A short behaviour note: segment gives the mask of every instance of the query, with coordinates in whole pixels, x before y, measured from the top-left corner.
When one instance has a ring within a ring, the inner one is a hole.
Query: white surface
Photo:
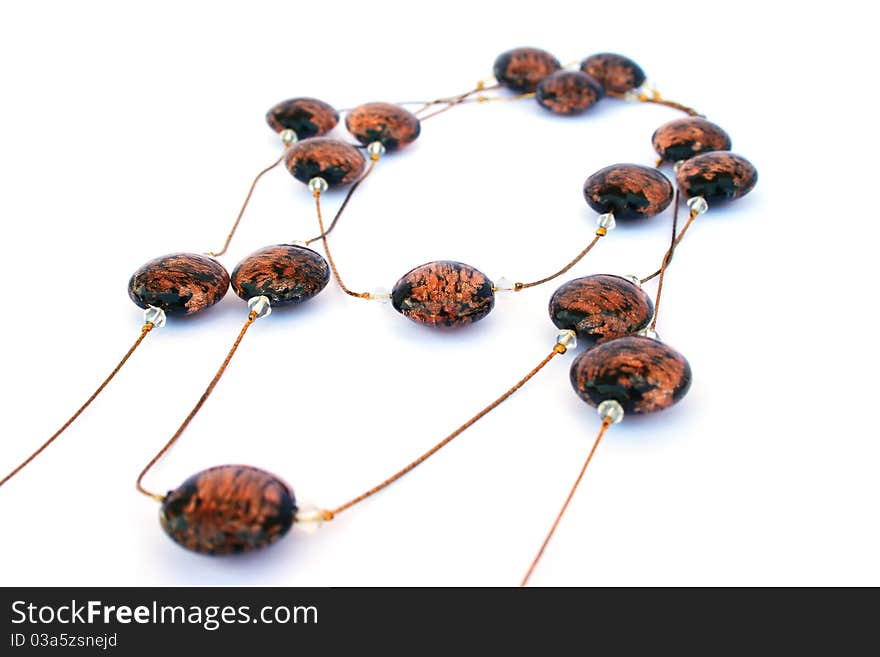
[[[3,102],[0,106],[0,197],[2,201],[2,472],[19,462],[81,403],[137,335],[141,314],[125,295],[128,277],[142,262],[165,252],[219,248],[254,173],[278,156],[279,143],[262,119],[267,107],[284,98],[312,94],[341,108],[372,100],[402,101],[455,93],[488,74],[497,53],[520,44],[547,47],[564,62],[604,50],[623,52],[640,62],[666,96],[695,105],[731,133],[735,150],[756,163],[761,181],[749,197],[697,220],[670,269],[658,330],[691,361],[695,383],[685,401],[666,413],[626,421],[609,433],[533,581],[534,585],[735,584],[880,584],[874,335],[876,312],[869,248],[876,243],[876,117],[867,117],[861,89],[876,73],[877,52],[866,36],[868,21],[841,2],[822,12],[800,5],[795,15],[770,3],[361,3],[96,3],[5,3],[0,13]],[[168,540],[158,525],[156,504],[133,491],[135,474],[182,420],[207,383],[244,319],[244,304],[231,294],[214,310],[155,332],[104,394],[58,443],[0,492],[0,584],[514,585],[519,581],[575,476],[600,423],[567,383],[571,354],[554,361],[521,392],[402,482],[311,536],[295,531],[274,548],[242,558],[216,559],[189,554]],[[316,300],[257,323],[213,397],[148,483],[161,491],[208,466],[237,461],[267,468],[291,482],[299,500],[334,506],[380,480],[442,437],[530,369],[550,349],[556,332],[545,312],[554,284],[500,299],[495,312],[472,329],[451,334],[422,329],[384,306],[347,298],[332,284]],[[355,288],[389,287],[409,268],[432,259],[462,259],[496,278],[535,279],[562,265],[592,236],[594,215],[582,200],[581,183],[594,170],[619,161],[653,163],[650,135],[674,110],[607,100],[580,118],[556,118],[529,101],[466,107],[428,121],[417,144],[386,160],[355,198],[332,243],[344,277]],[[257,247],[315,234],[315,220],[307,190],[279,168],[260,188],[224,263],[228,268]],[[622,225],[571,273],[647,273],[656,269],[666,242],[670,214],[639,225]]]

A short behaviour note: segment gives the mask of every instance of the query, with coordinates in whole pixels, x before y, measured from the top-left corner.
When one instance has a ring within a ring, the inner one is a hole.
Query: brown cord
[[[256,186],[262,176],[276,167],[284,160],[286,153],[280,156],[275,162],[258,173],[254,179],[250,187],[246,197],[233,225],[227,237],[223,247],[219,252],[208,252],[208,255],[215,258],[223,255],[227,250],[236,232],[245,211],[250,201]]]
[[[669,253],[667,267],[672,259],[672,255],[669,251],[674,251],[676,245],[678,217],[680,197],[680,193],[677,188],[674,199],[672,230],[670,240],[670,245],[667,253]],[[659,269],[647,277],[640,279],[640,284],[644,284],[661,274],[662,264],[661,262],[661,269]],[[666,256],[664,256],[664,262],[666,262],[667,260]]]
[[[641,102],[658,104],[677,109],[691,116],[701,117],[705,116],[692,108],[682,104],[663,98],[658,91],[654,90],[650,93],[640,93],[636,98]],[[606,95],[617,98],[626,99],[630,97],[627,94],[610,91],[606,91]]]
[[[204,404],[221,378],[249,328],[257,318],[257,312],[251,311],[239,334],[214,377],[199,400],[171,438],[143,469],[137,479],[136,487],[139,492],[159,502],[164,501],[164,496],[147,490],[142,485],[142,480],[149,471],[164,455],[180,437]]]
[[[148,334],[154,327],[153,323],[148,322],[143,325],[140,335],[116,366],[107,377],[79,409],[45,442],[34,452],[11,472],[0,481],[0,486],[2,486],[31,462],[63,433],[89,406],[99,395],[121,369]]]
[[[310,239],[305,242],[307,246],[314,242],[327,236],[332,232],[358,186],[368,177],[375,167],[378,160],[377,158],[371,158],[370,164],[364,173],[349,189],[343,201],[329,227],[322,234]]]
[[[357,298],[370,299],[372,295],[367,292],[355,292],[346,287],[343,283],[330,251],[322,216],[320,200],[320,191],[316,189],[313,194],[314,196],[318,221],[325,252],[333,275],[339,286],[346,294]]]
[[[588,254],[597,243],[604,235],[597,233],[593,240],[589,244],[586,248],[581,251],[576,257],[563,268],[557,272],[551,275],[536,281],[528,283],[514,283],[514,290],[518,291],[524,289],[534,287],[550,281],[566,273]]]
[[[693,222],[697,215],[696,210],[692,210],[688,219],[678,236],[675,239],[667,252],[660,270],[658,288],[654,303],[654,315],[650,327],[653,332],[656,327],[659,311],[661,296],[666,270],[672,258],[672,254],[675,248],[680,242]]]
[[[510,397],[533,377],[557,355],[565,353],[568,349],[563,345],[557,344],[551,352],[533,369],[502,395],[422,455],[381,483],[333,510],[325,512],[325,517],[331,518],[367,499],[390,485],[421,464]]]
[[[528,570],[520,583],[520,587],[525,587],[543,554],[571,501],[587,469],[600,442],[611,423],[611,417],[606,417],[603,421],[602,425],[593,445],[565,501]]]
[[[450,99],[439,99],[428,104],[416,111],[415,114],[421,122],[443,113],[464,102],[473,94],[492,89],[501,88],[498,84],[487,86],[480,82],[476,87],[458,96],[453,97]],[[436,104],[443,104],[444,102],[446,106],[425,115],[419,116],[426,109]]]

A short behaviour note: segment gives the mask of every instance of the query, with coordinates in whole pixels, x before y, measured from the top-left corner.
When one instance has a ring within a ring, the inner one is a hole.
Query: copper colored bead
[[[327,133],[337,125],[339,117],[335,109],[326,103],[315,98],[295,98],[278,103],[267,112],[266,119],[271,128],[277,132],[281,132],[286,129],[294,130],[299,140],[322,135]]]
[[[156,258],[141,266],[132,276],[128,285],[129,297],[141,308],[152,306],[158,307],[170,315],[190,315],[211,306],[221,300],[228,290],[230,282],[228,273],[219,262],[205,255],[189,253],[175,253]]]
[[[626,414],[640,414],[654,412],[668,408],[684,397],[691,384],[691,369],[686,359],[671,347],[651,338],[639,336],[627,336],[601,342],[579,355],[572,364],[570,372],[571,383],[578,395],[590,405],[595,406],[606,400],[614,400],[620,403]]]
[[[539,82],[545,77],[561,68],[560,62],[551,54],[543,50],[535,48],[524,47],[514,49],[503,53],[496,58],[493,68],[495,79],[503,86],[521,92],[530,92],[535,91]]]
[[[285,162],[288,169],[295,178],[305,183],[316,177],[323,178],[331,188],[352,183],[361,175],[365,167],[365,159],[357,148],[339,140],[322,137],[299,142],[288,151]]]
[[[559,329],[575,330],[579,338],[589,341],[618,337],[635,333],[648,326],[653,316],[653,304],[649,296],[638,286],[623,277],[612,275],[598,274],[572,280],[559,287],[552,296],[549,305],[550,318]]]
[[[430,326],[457,327],[475,322],[486,316],[494,308],[495,297],[492,283],[483,273],[463,263],[451,261],[437,261],[422,265],[410,271],[397,282],[392,291],[392,305],[400,313],[416,322]]]
[[[554,113],[566,115],[579,114],[594,104],[605,95],[601,85],[593,77],[578,71],[569,71],[563,70],[552,74],[542,79],[537,86],[536,99],[539,104]]]
[[[612,212],[616,219],[648,218],[658,214],[668,207],[672,200],[674,192],[672,184],[663,174],[656,169],[634,164],[617,164],[602,169],[588,177],[584,184],[585,199],[591,208],[600,213]]]
[[[378,141],[382,143],[388,151],[393,151],[416,140],[420,133],[420,121],[415,115],[398,105],[387,103],[376,102],[361,105],[351,110],[346,117],[346,126],[350,133],[360,142],[365,145]]]
[[[679,187],[685,198],[701,196],[708,201],[732,200],[744,196],[754,188],[758,178],[757,170],[747,159],[732,153],[719,151],[707,153],[693,157],[682,164],[676,173]]]
[[[263,248],[249,255],[238,264],[233,271],[231,280],[235,293],[244,300],[262,296],[268,297],[273,306],[301,303],[315,296],[327,285],[330,275],[330,269],[326,260],[320,254],[306,247],[290,245],[276,245]]]
[[[641,67],[632,60],[622,55],[611,53],[600,53],[588,57],[581,62],[580,70],[592,76],[608,91],[619,93],[625,93],[641,86],[644,82],[646,77]]]
[[[211,468],[195,474],[164,498],[159,520],[166,533],[182,547],[203,554],[219,555],[251,551],[268,546],[286,534],[292,526],[297,508],[292,490],[282,481],[270,473],[253,467],[240,465],[225,465]]]
[[[717,125],[699,117],[688,117],[671,121],[659,127],[652,136],[652,143],[655,150],[664,160],[674,162],[687,159],[706,152],[730,150],[731,140],[728,134]]]

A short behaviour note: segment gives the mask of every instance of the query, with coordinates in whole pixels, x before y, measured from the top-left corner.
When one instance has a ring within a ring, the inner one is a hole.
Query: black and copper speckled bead
[[[558,328],[575,331],[580,339],[592,341],[634,334],[647,326],[653,316],[653,304],[650,298],[641,288],[625,278],[614,275],[597,274],[568,281],[555,291],[549,303],[550,318]]]
[[[323,137],[318,137],[299,142],[288,150],[285,160],[289,172],[297,179],[307,184],[312,178],[319,177],[324,179],[330,188],[352,183],[361,175],[365,167],[365,159],[357,148],[339,140]]]
[[[184,548],[203,554],[220,555],[251,551],[268,546],[286,534],[292,526],[297,509],[293,492],[285,483],[270,473],[253,467],[240,465],[224,465],[201,471],[167,494],[163,501],[160,516],[162,527],[173,540]]]
[[[584,72],[562,70],[547,76],[539,82],[536,91],[536,100],[543,107],[557,114],[568,115],[579,114],[593,105],[604,96],[604,90],[600,83]]]
[[[238,264],[233,271],[231,281],[235,293],[245,301],[254,297],[267,296],[273,306],[301,303],[317,295],[328,283],[330,276],[330,269],[324,257],[309,248],[293,245],[276,245],[263,248],[249,255]]]
[[[646,77],[641,67],[632,60],[622,55],[611,53],[599,53],[586,58],[581,63],[580,70],[592,76],[608,91],[618,93],[625,93],[641,86],[644,82]]]
[[[644,414],[666,409],[684,397],[691,385],[691,369],[686,359],[672,348],[654,339],[641,336],[627,336],[601,342],[579,355],[572,364],[570,372],[571,383],[578,395],[590,405],[595,406],[606,400],[614,400],[620,403],[626,414]]]
[[[729,136],[722,128],[700,117],[687,117],[668,122],[659,127],[652,136],[652,144],[655,150],[663,160],[674,162],[685,160],[703,153],[715,151],[728,151],[731,147],[731,140]]]
[[[616,219],[648,218],[658,214],[668,207],[672,201],[674,193],[673,186],[663,174],[655,169],[635,164],[617,164],[602,169],[588,177],[584,184],[584,196],[590,207],[600,213],[612,212]]]
[[[737,199],[749,193],[754,187],[758,178],[757,170],[748,160],[741,156],[729,152],[717,151],[696,156],[684,162],[678,169],[676,175],[679,187],[685,198],[701,196],[710,202]]]
[[[346,117],[346,126],[350,133],[360,142],[365,145],[378,141],[382,143],[388,151],[393,151],[416,140],[420,133],[420,121],[415,115],[398,105],[380,102],[374,102],[361,105],[351,110]]]
[[[539,82],[545,77],[561,68],[560,62],[549,52],[537,48],[523,47],[505,52],[498,56],[494,62],[493,71],[495,77],[499,84],[516,91],[525,92],[531,92],[535,91]]]
[[[175,253],[156,258],[142,265],[132,276],[128,285],[129,297],[141,308],[152,306],[160,308],[169,315],[189,315],[209,307],[221,300],[229,288],[230,278],[224,267],[217,261],[205,255],[189,253]]]
[[[494,307],[495,299],[493,284],[483,273],[463,263],[451,261],[437,261],[422,265],[410,271],[397,282],[392,291],[392,305],[399,312],[413,321],[430,326],[456,327],[473,323],[485,317]]]
[[[326,134],[338,124],[339,116],[335,109],[325,102],[312,98],[303,97],[282,101],[271,108],[266,115],[267,124],[278,133],[286,129],[293,130],[299,139],[305,139]]]

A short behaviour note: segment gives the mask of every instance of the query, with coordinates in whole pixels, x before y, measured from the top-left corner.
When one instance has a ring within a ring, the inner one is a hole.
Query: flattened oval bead
[[[382,143],[388,151],[393,151],[416,140],[420,133],[420,121],[415,115],[398,105],[380,102],[362,104],[350,111],[346,117],[346,126],[350,133],[360,142],[365,145],[378,141]]]
[[[674,192],[672,184],[663,174],[655,169],[635,164],[617,164],[602,169],[588,177],[584,184],[584,196],[590,207],[600,213],[612,212],[616,219],[648,218],[658,214],[668,207],[672,200]]]
[[[686,359],[674,349],[656,340],[641,336],[627,336],[601,342],[579,355],[571,365],[570,377],[573,388],[582,399],[594,407],[606,400],[614,400],[620,403],[626,414],[644,414],[666,409],[684,397],[691,385],[691,369]]]
[[[188,478],[182,485],[168,493],[161,504],[160,521],[165,532],[182,547],[203,554],[219,555],[251,551],[268,546],[286,534],[292,526],[297,508],[292,490],[282,481],[270,473],[253,467],[240,465],[223,465],[204,470]]]
[[[664,160],[674,162],[685,160],[703,153],[715,151],[728,151],[731,147],[731,140],[729,136],[722,128],[711,122],[699,117],[687,117],[668,122],[659,127],[652,136],[652,144],[655,150]]]
[[[496,58],[493,68],[493,72],[496,79],[501,85],[514,90],[524,92],[530,92],[535,91],[540,80],[561,68],[560,62],[550,53],[541,49],[526,47],[521,47],[503,53]]]
[[[319,137],[299,142],[288,151],[285,162],[290,173],[297,179],[305,183],[316,177],[322,178],[332,187],[353,183],[362,173],[365,167],[365,159],[357,148],[339,140],[323,137]]]
[[[233,289],[238,296],[245,300],[255,297],[266,296],[274,306],[300,303],[317,295],[328,283],[330,276],[330,269],[326,260],[318,253],[306,247],[291,245],[275,245],[260,249],[243,259],[234,269],[231,277]]]
[[[604,96],[604,91],[601,85],[592,77],[582,72],[562,70],[547,76],[538,83],[536,94],[536,100],[542,106],[555,113],[565,115],[579,114],[594,104]]]
[[[638,286],[623,277],[612,275],[598,274],[572,280],[559,287],[552,296],[549,305],[550,318],[558,328],[575,331],[580,339],[592,341],[623,336],[635,333],[648,326],[653,314],[653,304],[649,296]]]
[[[337,111],[331,105],[314,98],[302,97],[283,101],[272,107],[266,115],[267,124],[278,133],[286,129],[293,130],[300,140],[326,134],[337,125],[339,118]]]
[[[478,321],[491,312],[495,302],[493,283],[482,273],[469,265],[452,261],[437,261],[422,265],[410,271],[397,282],[392,291],[392,305],[399,312],[413,321],[430,326],[457,327]]]
[[[680,166],[676,174],[679,187],[685,198],[701,196],[709,201],[732,200],[744,196],[754,188],[758,178],[757,170],[748,160],[741,156],[727,152],[710,152],[689,159]]]
[[[622,55],[611,53],[599,53],[586,58],[581,63],[580,70],[594,77],[608,92],[624,93],[640,87],[644,82],[646,77],[640,66],[632,60]]]
[[[129,297],[141,308],[152,306],[160,308],[169,315],[190,315],[211,306],[221,300],[228,290],[230,282],[229,274],[219,262],[205,255],[190,253],[173,253],[153,259],[141,266],[132,276],[128,285]]]

